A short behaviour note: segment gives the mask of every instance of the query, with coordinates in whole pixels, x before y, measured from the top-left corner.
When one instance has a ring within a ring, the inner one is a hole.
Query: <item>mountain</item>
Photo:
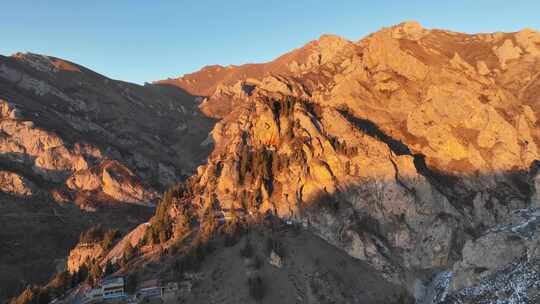
[[[507,237],[520,246],[515,252],[506,253],[509,243],[501,240],[501,248],[492,251],[476,248],[490,243],[490,231],[514,217],[517,210],[538,206],[536,179],[540,133],[538,125],[540,78],[540,33],[527,29],[516,33],[466,34],[440,30],[427,30],[412,21],[382,30],[354,43],[335,36],[325,36],[268,64],[221,68],[211,67],[175,80],[165,81],[197,95],[208,95],[200,106],[204,112],[220,120],[212,131],[215,147],[206,165],[201,166],[192,181],[194,190],[193,207],[200,216],[211,210],[245,210],[249,214],[270,212],[280,218],[302,222],[307,229],[354,258],[368,263],[389,281],[403,287],[411,297],[420,299],[430,280],[443,270],[452,270],[449,293],[474,285],[529,252],[528,261],[536,261],[537,255],[529,255],[535,243],[516,233]],[[507,297],[521,296],[516,291]]]
[[[538,117],[540,109],[540,33],[528,29],[513,33],[469,34],[425,28],[414,22],[407,22],[378,31],[356,42],[327,35],[269,63],[225,67],[211,66],[183,77],[154,82],[153,86],[174,87],[200,98],[199,110],[218,121],[210,132],[213,149],[194,175],[165,193],[149,223],[140,225],[110,250],[93,255],[100,265],[116,264],[114,271],[136,281],[157,278],[187,285],[174,295],[174,301],[237,303],[332,303],[537,303],[540,296],[538,280],[540,263],[539,245],[540,170]],[[79,258],[84,246],[80,243],[69,256],[75,271],[82,265]],[[88,286],[82,285],[65,300],[74,302]]]
[[[77,241],[79,234],[93,225],[122,228],[125,232],[148,219],[163,190],[193,173],[197,165],[203,163],[212,147],[206,137],[214,122],[198,111],[198,99],[177,88],[165,85],[149,85],[143,86],[112,80],[73,63],[57,58],[34,54],[17,54],[10,57],[0,56],[0,179],[2,219],[0,226],[0,238],[3,248],[0,253],[0,299],[27,283],[45,282],[55,269],[54,261],[64,258]]]

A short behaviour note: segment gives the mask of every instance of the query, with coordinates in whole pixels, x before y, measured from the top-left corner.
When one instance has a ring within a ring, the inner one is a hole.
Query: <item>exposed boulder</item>
[[[517,44],[521,47],[528,53],[534,56],[540,56],[540,34],[538,31],[531,29],[524,29],[516,33],[515,37]]]
[[[478,61],[476,66],[477,70],[478,73],[483,76],[487,75],[491,72],[490,71],[488,67],[484,61],[480,60],[481,61]]]
[[[451,289],[456,290],[474,285],[479,282],[482,277],[492,273],[497,270],[526,255],[526,246],[524,241],[520,237],[510,233],[497,233],[495,234],[489,234],[474,241],[470,240],[465,245],[462,252],[463,260],[454,265],[454,276]]]
[[[538,247],[540,243],[540,212],[536,209],[524,209],[513,213],[508,221],[489,230],[478,239],[468,241],[464,247],[461,260],[455,264],[452,272],[443,274],[448,279],[429,290],[437,292],[434,303],[452,304],[457,303],[496,303],[500,302],[519,303],[535,303],[539,300],[540,257]]]
[[[99,176],[90,170],[81,170],[76,172],[67,180],[66,184],[69,189],[74,190],[92,191],[97,190],[102,186],[102,182]]]
[[[67,270],[72,273],[77,272],[80,267],[91,262],[96,259],[100,258],[103,253],[103,247],[98,243],[86,243],[82,244],[78,244],[75,248],[70,251],[69,256],[67,260]]]
[[[269,257],[268,262],[272,265],[278,268],[280,268],[283,266],[283,262],[281,256],[278,254],[273,250],[272,250]]]
[[[141,184],[137,182],[136,178],[130,170],[116,162],[108,162],[103,165],[101,179],[103,192],[106,194],[119,201],[134,203],[145,205],[152,205],[157,196],[157,193],[151,190],[145,189]]]

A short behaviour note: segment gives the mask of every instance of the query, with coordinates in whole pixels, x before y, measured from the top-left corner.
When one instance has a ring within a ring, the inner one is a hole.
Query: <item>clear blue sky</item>
[[[401,1],[325,0],[215,0],[170,1],[148,0],[45,0],[2,0],[0,4],[0,53],[6,55],[21,51],[27,51],[51,55],[73,61],[113,78],[139,83],[172,77],[195,71],[208,64],[237,64],[268,61],[325,33],[333,33],[355,40],[382,27],[398,23],[405,20],[416,20],[428,28],[445,28],[457,31],[472,32],[515,31],[525,27],[540,29],[540,0],[523,1],[515,0]]]

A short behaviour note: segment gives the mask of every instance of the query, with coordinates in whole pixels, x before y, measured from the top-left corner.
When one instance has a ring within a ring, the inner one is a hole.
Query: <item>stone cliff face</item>
[[[532,245],[504,235],[493,234],[480,238],[494,227],[511,219],[515,211],[537,204],[538,170],[535,160],[539,159],[540,130],[538,126],[540,69],[540,34],[535,31],[470,35],[440,30],[428,30],[413,22],[381,30],[356,43],[328,35],[268,64],[206,69],[179,79],[165,81],[184,88],[193,94],[206,96],[200,107],[205,113],[220,119],[211,133],[215,147],[206,165],[200,166],[191,181],[195,195],[193,203],[201,216],[211,210],[245,210],[248,215],[271,212],[282,218],[301,222],[312,231],[353,257],[367,262],[383,274],[387,280],[402,285],[419,301],[425,300],[427,286],[443,270],[455,271],[451,293],[476,284],[478,276],[469,277],[480,266],[487,275],[519,258],[537,259],[526,254]],[[474,253],[494,242],[498,248],[482,256]],[[219,75],[214,83],[197,84],[215,73]]]

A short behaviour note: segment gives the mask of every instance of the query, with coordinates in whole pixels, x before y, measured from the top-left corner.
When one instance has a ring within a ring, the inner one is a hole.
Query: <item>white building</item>
[[[97,288],[93,288],[86,291],[84,295],[83,303],[91,303],[98,302],[102,300],[103,300],[103,291],[101,287]]]
[[[147,299],[161,297],[163,296],[163,288],[160,283],[158,279],[151,279],[153,280],[149,280],[142,282],[137,293],[138,298],[145,298]]]
[[[125,291],[124,288],[124,278],[122,277],[110,277],[102,280],[101,283],[103,295],[103,299],[106,300],[116,299],[126,297]]]

